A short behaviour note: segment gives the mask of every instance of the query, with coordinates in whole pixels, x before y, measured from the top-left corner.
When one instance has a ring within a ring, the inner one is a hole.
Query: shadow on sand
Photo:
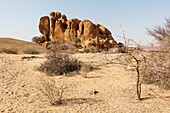
[[[158,99],[163,99],[169,101],[170,97],[170,96],[162,96],[158,95],[160,96],[154,96],[144,97],[140,100],[144,100],[155,99],[153,98],[157,99],[160,98]]]
[[[90,98],[72,98],[68,99],[63,99],[61,102],[61,103],[56,102],[59,103],[54,106],[63,106],[70,105],[79,104],[77,105],[84,104],[91,104],[89,105],[95,104],[102,101],[103,100],[98,100]]]

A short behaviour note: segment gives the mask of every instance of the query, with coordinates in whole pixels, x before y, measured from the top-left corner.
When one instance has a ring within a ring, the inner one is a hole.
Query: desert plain
[[[37,71],[37,67],[39,67],[46,59],[45,57],[46,53],[43,49],[33,44],[27,43],[23,43],[11,42],[14,44],[9,44],[1,43],[1,47],[6,48],[18,49],[21,54],[9,54],[1,52],[0,55],[0,112],[3,113],[170,113],[170,90],[165,90],[155,85],[151,84],[142,84],[142,101],[138,100],[136,93],[136,81],[137,77],[136,72],[132,69],[126,69],[123,65],[116,63],[118,62],[114,59],[121,54],[90,53],[76,53],[72,55],[79,60],[83,62],[89,63],[97,68],[87,73],[77,73],[72,76],[67,76],[63,75],[57,76],[50,76],[42,72]],[[52,79],[55,83],[56,86],[60,86],[67,87],[62,96],[64,103],[60,105],[52,105],[49,100],[38,88],[43,86],[41,84],[41,79],[48,81]],[[33,47],[35,49],[41,50],[41,53],[37,55],[31,54],[26,54],[22,53],[23,49],[27,48],[28,45]],[[22,45],[21,48],[16,48],[18,47],[14,45]],[[7,40],[8,43],[10,39],[2,39]]]

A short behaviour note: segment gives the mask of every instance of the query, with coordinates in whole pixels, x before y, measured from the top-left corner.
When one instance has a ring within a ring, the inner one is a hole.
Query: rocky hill
[[[81,44],[83,48],[91,48],[89,47],[94,46],[97,48],[104,49],[108,49],[116,46],[117,43],[113,38],[110,31],[108,29],[103,26],[99,24],[95,24],[91,22],[92,21],[86,19],[82,21],[76,18],[75,18],[68,20],[66,16],[67,15],[62,14],[59,12],[52,12],[51,11],[50,16],[44,16],[40,18],[39,27],[39,31],[41,32],[42,36],[40,36],[40,40],[37,41],[37,43],[41,44],[46,46],[47,43],[54,42],[58,42],[62,43],[67,42],[71,42],[69,41],[75,42]]]

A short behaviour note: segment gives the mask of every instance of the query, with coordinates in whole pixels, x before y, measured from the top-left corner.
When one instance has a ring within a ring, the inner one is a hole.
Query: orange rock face
[[[48,35],[50,31],[50,20],[48,16],[45,16],[40,18],[39,29],[40,33],[42,33],[44,35]]]
[[[94,24],[89,20],[86,19],[82,21],[75,18],[68,20],[67,17],[59,12],[52,12],[51,11],[50,16],[51,17],[45,16],[40,19],[39,28],[40,33],[46,37],[47,37],[47,41],[56,42],[60,42],[62,43],[71,41],[75,41],[75,39],[79,39],[81,44],[84,48],[89,48],[92,46],[94,46],[98,48],[106,49],[106,50],[110,48],[115,47],[117,43],[113,38],[111,35],[111,33],[108,29],[103,26],[99,24]]]

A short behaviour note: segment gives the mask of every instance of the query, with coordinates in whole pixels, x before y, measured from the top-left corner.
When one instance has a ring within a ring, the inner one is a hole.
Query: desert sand
[[[59,87],[63,83],[67,88],[63,94],[63,99],[68,103],[61,105],[55,106],[50,104],[48,100],[38,89],[40,85],[40,78],[45,78],[43,79],[48,80],[49,76],[43,73],[36,70],[37,67],[46,60],[45,58],[45,54],[33,55],[24,54],[16,55],[1,53],[0,56],[0,112],[5,113],[169,113],[170,109],[170,90],[164,90],[154,85],[142,84],[142,96],[143,100],[141,101],[138,100],[136,94],[136,75],[135,71],[125,70],[122,65],[114,63],[109,63],[118,55],[114,54],[108,54],[108,55],[100,53],[85,53],[78,53],[73,56],[84,62],[89,63],[97,67],[97,69],[89,72],[85,75],[80,73],[70,77],[64,76],[55,76],[49,77],[54,80]],[[25,56],[37,56],[38,58],[23,59],[21,58]],[[95,90],[99,93],[94,94]]]

